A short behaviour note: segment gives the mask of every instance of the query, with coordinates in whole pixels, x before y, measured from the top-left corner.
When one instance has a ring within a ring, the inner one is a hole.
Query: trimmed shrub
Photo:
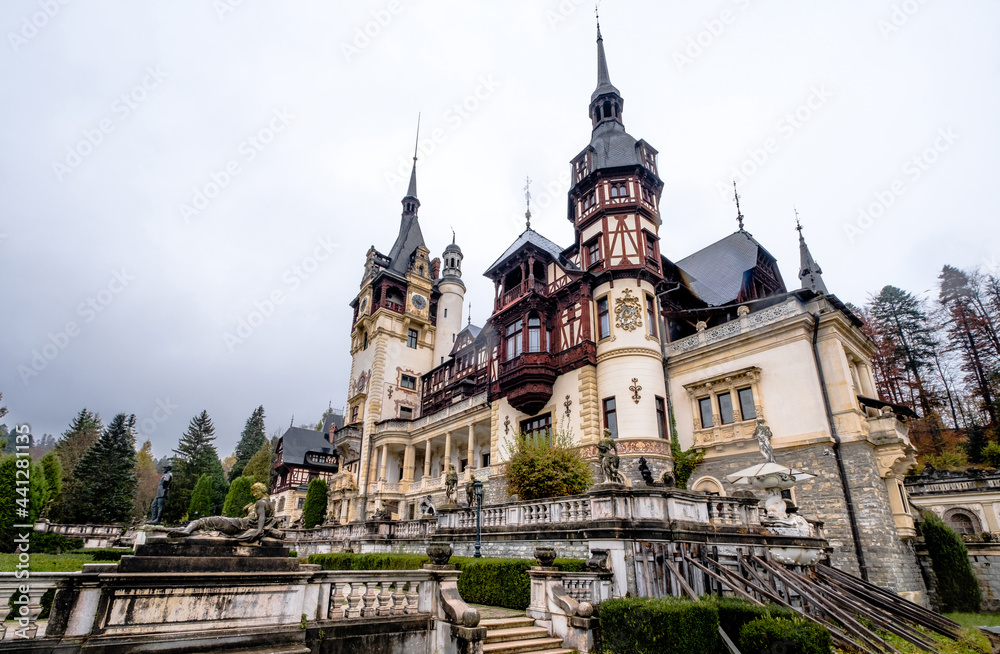
[[[712,596],[704,600],[714,603],[718,611],[720,625],[731,639],[736,642],[743,626],[748,623],[760,618],[780,618],[792,620],[798,617],[798,612],[775,604],[768,604],[760,606],[739,598],[723,598]],[[726,651],[720,648],[720,652]]]
[[[228,517],[242,517],[247,514],[243,511],[246,506],[255,504],[255,500],[251,491],[252,486],[254,482],[254,478],[249,476],[239,476],[234,479],[229,488],[223,507],[222,515]]]
[[[305,499],[303,512],[302,516],[304,528],[310,529],[322,523],[327,509],[328,486],[325,480],[318,477],[310,481]]]
[[[831,635],[824,627],[802,620],[793,620],[778,618],[763,617],[752,621],[743,626],[739,634],[738,646],[743,654],[772,654],[778,650],[786,654],[830,654],[832,650]]]
[[[923,521],[920,526],[932,563],[937,580],[937,593],[942,612],[976,612],[980,611],[981,593],[977,578],[972,570],[967,549],[961,538],[932,512],[926,511],[923,515]]]
[[[29,546],[32,553],[48,554],[65,553],[82,548],[84,540],[80,539],[69,538],[61,534],[53,533],[33,533],[29,537]]]
[[[714,602],[697,602],[674,598],[623,598],[603,601],[600,608],[600,624],[602,632],[604,652],[608,654],[689,654],[697,652],[716,652],[718,645],[719,614]]]

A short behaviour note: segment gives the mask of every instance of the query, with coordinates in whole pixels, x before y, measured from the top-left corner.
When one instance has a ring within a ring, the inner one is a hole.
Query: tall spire
[[[609,120],[622,124],[621,115],[623,101],[617,88],[611,83],[603,40],[598,15],[597,20],[597,86],[591,97],[590,113],[595,127],[604,122]]]
[[[822,277],[822,271],[818,263],[816,263],[811,254],[803,236],[801,223],[799,222],[797,209],[795,209],[796,221],[796,229],[799,233],[800,257],[800,264],[799,277],[802,281],[801,288],[813,291],[813,292],[827,294],[829,293]]]
[[[407,192],[402,201],[404,208],[404,215],[410,214],[414,215],[416,214],[420,204],[417,198],[416,169],[417,157],[419,145],[419,137],[420,115],[418,112],[417,133],[414,152],[412,169]]]

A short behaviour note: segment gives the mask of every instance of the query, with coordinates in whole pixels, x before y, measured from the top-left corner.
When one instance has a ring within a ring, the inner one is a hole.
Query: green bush
[[[736,643],[742,628],[746,624],[757,619],[768,617],[773,618],[796,619],[799,614],[794,610],[774,604],[768,604],[760,606],[739,598],[721,598],[712,596],[704,599],[715,604],[718,611],[720,625],[729,637]]]
[[[937,592],[942,612],[979,612],[982,594],[977,579],[972,570],[967,549],[960,537],[932,512],[925,511],[920,528],[929,553],[937,580]]]
[[[40,553],[47,554],[66,553],[73,550],[77,550],[83,546],[83,540],[79,539],[69,538],[61,534],[53,533],[33,533],[29,537],[29,545],[31,553]]]
[[[593,474],[589,465],[565,435],[547,437],[534,435],[516,434],[512,443],[508,442],[509,456],[507,464],[507,490],[509,494],[516,494],[523,500],[532,500],[580,494],[585,492],[593,482]]]
[[[530,579],[527,573],[528,569],[537,564],[533,559],[520,559],[452,557],[450,563],[457,566],[462,572],[458,580],[459,594],[465,602],[521,610],[526,609],[530,602]],[[400,570],[419,569],[430,561],[426,555],[414,554],[367,554],[336,553],[332,554],[313,554],[307,558],[308,563],[321,565],[323,570]],[[553,565],[563,571],[572,572],[585,570],[586,562],[581,559],[556,559]]]
[[[123,555],[131,555],[133,550],[125,548],[93,548],[91,549],[79,549],[69,552],[69,554],[76,555],[84,555],[88,554],[93,556],[93,562],[114,562],[119,561]]]
[[[778,618],[762,617],[747,623],[739,633],[738,646],[743,654],[772,654],[777,651],[787,654],[830,654],[832,650],[831,637],[827,629],[818,625],[798,619],[793,620]]]
[[[302,517],[303,521],[303,525],[305,529],[310,529],[322,523],[327,509],[328,486],[325,480],[318,477],[310,481],[305,499]]]
[[[697,602],[674,598],[622,598],[603,601],[600,608],[600,624],[602,632],[604,652],[608,654],[677,654],[709,653],[717,651],[719,617],[718,610],[713,602]]]
[[[243,510],[246,506],[255,504],[255,500],[251,491],[252,486],[254,482],[254,478],[249,476],[241,476],[234,479],[229,488],[223,507],[222,515],[228,517],[243,517],[247,513]]]

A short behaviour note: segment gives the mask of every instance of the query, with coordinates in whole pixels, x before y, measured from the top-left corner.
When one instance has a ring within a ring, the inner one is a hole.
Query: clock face
[[[364,313],[367,307],[368,298],[366,297],[361,300],[361,301],[359,309],[359,313]]]
[[[364,391],[367,379],[366,380],[366,375],[363,371],[359,376],[357,382],[357,392],[360,393]]]
[[[419,310],[423,310],[426,306],[426,299],[422,295],[418,294],[414,294],[412,297],[412,302],[415,308]]]

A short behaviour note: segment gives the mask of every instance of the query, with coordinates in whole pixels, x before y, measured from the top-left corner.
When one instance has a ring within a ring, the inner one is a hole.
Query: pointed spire
[[[806,243],[802,233],[802,227],[799,221],[797,209],[794,208],[796,217],[796,229],[799,233],[800,257],[800,264],[799,277],[802,282],[801,288],[813,291],[813,292],[827,294],[829,293],[822,277],[822,271],[819,265],[813,258]]]
[[[416,214],[420,204],[417,198],[416,169],[419,141],[420,114],[418,113],[417,133],[411,173],[407,193],[402,202],[404,207],[404,215],[409,214]]]

